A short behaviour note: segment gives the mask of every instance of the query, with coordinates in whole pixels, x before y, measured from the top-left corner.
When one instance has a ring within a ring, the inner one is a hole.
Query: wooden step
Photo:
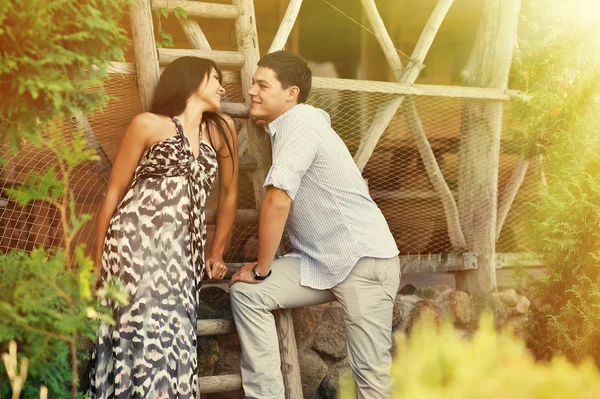
[[[176,8],[180,8],[186,11],[189,17],[213,18],[220,19],[229,19],[234,20],[238,18],[239,14],[238,7],[233,5],[209,3],[203,2],[183,0],[152,0],[152,10],[164,8],[171,14]]]
[[[235,333],[235,326],[233,320],[229,319],[202,319],[197,321],[197,336],[206,336],[225,335]]]
[[[235,67],[240,67],[244,64],[245,58],[244,54],[234,51],[207,50],[191,49],[182,49],[160,48],[158,50],[159,65],[167,65],[179,58],[185,56],[190,56],[211,59],[220,66]]]
[[[238,391],[242,389],[241,375],[237,374],[232,374],[230,375],[224,375],[210,376],[200,377],[198,380],[200,394],[207,394],[212,393],[227,392]]]

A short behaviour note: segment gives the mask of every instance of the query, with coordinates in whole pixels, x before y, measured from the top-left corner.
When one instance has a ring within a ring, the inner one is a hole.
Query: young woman
[[[116,277],[121,281],[130,297],[127,305],[114,308],[115,326],[102,323],[98,331],[94,351],[89,398],[196,398],[197,380],[196,323],[199,291],[204,274],[213,279],[224,278],[226,270],[222,257],[226,241],[234,220],[236,208],[238,167],[237,156],[237,140],[232,121],[218,114],[223,89],[220,70],[213,61],[194,57],[184,57],[176,60],[165,69],[156,88],[150,112],[136,115],[127,128],[115,158],[106,193],[98,214],[96,261],[101,268],[101,281]],[[204,211],[209,190],[217,174],[220,178],[216,228],[211,248],[205,252],[206,230]]]

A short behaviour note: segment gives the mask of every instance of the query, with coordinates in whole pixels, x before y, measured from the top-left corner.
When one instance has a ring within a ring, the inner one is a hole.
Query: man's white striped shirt
[[[264,187],[273,186],[286,191],[292,201],[290,212],[286,226],[292,244],[298,251],[301,258],[300,271],[300,284],[317,289],[330,289],[345,279],[359,259],[364,257],[389,258],[396,256],[399,251],[383,215],[369,194],[368,188],[344,142],[331,127],[329,115],[324,111],[305,104],[298,104],[268,125],[267,131],[271,137],[273,148],[273,164],[264,183]]]

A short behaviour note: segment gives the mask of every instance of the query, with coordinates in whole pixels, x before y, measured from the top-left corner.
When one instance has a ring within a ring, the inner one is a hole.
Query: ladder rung
[[[210,376],[200,377],[198,380],[200,394],[238,391],[242,389],[241,375],[237,374],[230,375],[224,375]]]
[[[180,8],[186,11],[189,17],[215,18],[220,19],[237,19],[239,15],[238,7],[234,5],[220,4],[183,0],[152,0],[152,10],[166,8],[168,12],[173,12],[176,8]]]
[[[188,49],[176,49],[158,48],[159,60],[159,65],[168,65],[176,59],[185,56],[191,56],[211,59],[219,65],[221,66],[236,67],[240,67],[244,64],[245,58],[243,54],[239,52],[230,51],[210,50]]]
[[[220,112],[224,113],[228,115],[233,118],[242,118],[246,119],[249,118],[249,105],[242,103],[238,103],[222,102]]]
[[[236,332],[235,327],[233,320],[227,319],[203,319],[197,321],[197,336],[203,336],[226,335]]]
[[[234,222],[235,226],[236,225],[257,226],[259,219],[259,210],[255,209],[237,209],[236,216]],[[209,225],[214,225],[216,221],[216,210],[209,209],[211,210],[206,210],[206,216],[205,223]]]

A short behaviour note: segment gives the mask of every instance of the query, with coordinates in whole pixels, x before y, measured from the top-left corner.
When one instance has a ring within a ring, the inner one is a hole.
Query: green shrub
[[[128,0],[12,0],[0,2],[0,85],[0,92],[3,98],[11,101],[0,101],[0,133],[3,140],[7,139],[16,147],[20,138],[38,139],[46,123],[59,114],[72,115],[78,111],[86,112],[103,107],[108,98],[103,89],[102,81],[106,76],[107,61],[124,61],[123,49],[127,41],[125,32],[119,25],[127,8]]]
[[[90,354],[80,346],[83,338],[93,339],[100,318],[108,322],[112,322],[109,310],[99,305],[98,299],[93,296],[92,289],[97,279],[94,273],[94,262],[84,254],[84,245],[75,243],[73,239],[92,215],[77,215],[71,188],[71,179],[76,169],[87,162],[95,160],[94,152],[86,148],[86,142],[81,132],[77,132],[71,139],[66,140],[57,127],[48,129],[43,146],[51,151],[57,157],[56,165],[38,174],[31,174],[28,181],[20,187],[6,190],[12,200],[24,205],[32,201],[43,201],[56,207],[62,221],[61,228],[63,232],[62,246],[57,248],[38,248],[29,253],[14,250],[0,256],[0,353],[6,352],[10,339],[19,342],[20,356],[28,357],[30,366],[23,394],[24,398],[37,397],[41,384],[47,386],[51,398],[77,397],[79,363]],[[126,301],[118,287],[110,285],[100,292],[108,300],[120,303]],[[10,397],[11,387],[7,379],[1,378],[0,383],[0,397]]]
[[[526,217],[533,248],[547,268],[547,276],[539,281],[527,283],[533,302],[528,335],[530,347],[538,359],[549,359],[560,353],[576,363],[589,355],[600,365],[600,215],[600,60],[600,28],[597,23],[598,11],[586,0],[563,1],[553,0],[533,0],[524,4],[521,37],[521,62],[515,70],[515,81],[527,95],[526,99],[514,101],[509,109],[513,122],[513,130],[523,141],[526,153],[531,157],[540,154],[543,158],[542,166],[536,171],[540,176],[537,194],[521,217]]]
[[[402,334],[397,337],[397,350],[391,370],[395,380],[392,398],[397,399],[551,399],[557,398],[566,399],[596,398],[600,396],[600,373],[590,361],[577,366],[560,357],[548,363],[536,362],[528,352],[524,343],[507,332],[499,333],[494,330],[492,317],[485,315],[481,321],[479,329],[470,340],[465,338],[448,323],[438,328],[432,320],[421,319],[407,340]],[[353,397],[346,391],[342,398]]]

